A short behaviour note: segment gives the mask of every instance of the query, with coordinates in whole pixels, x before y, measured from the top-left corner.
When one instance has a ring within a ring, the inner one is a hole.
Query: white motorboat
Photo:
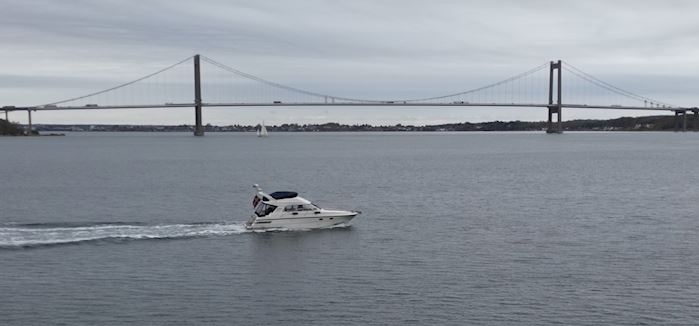
[[[299,196],[297,192],[284,191],[280,191],[269,194],[265,193],[258,185],[254,185],[256,192],[253,201],[254,213],[245,225],[248,230],[303,230],[325,228],[348,225],[351,220],[361,212],[358,211],[331,210],[320,208],[309,201]]]

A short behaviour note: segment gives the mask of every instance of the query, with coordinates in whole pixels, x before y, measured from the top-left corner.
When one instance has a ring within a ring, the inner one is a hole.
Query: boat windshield
[[[312,204],[304,204],[302,205],[289,205],[285,206],[284,211],[290,212],[303,211],[312,211],[319,210],[319,207],[316,206]]]
[[[273,205],[272,205],[262,202],[257,206],[255,210],[255,214],[260,217],[262,217],[268,215],[273,212],[278,207]]]

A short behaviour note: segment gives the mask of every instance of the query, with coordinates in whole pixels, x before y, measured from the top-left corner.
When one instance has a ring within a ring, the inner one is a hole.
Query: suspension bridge
[[[466,107],[534,107],[548,109],[547,133],[562,133],[562,108],[621,110],[654,110],[675,112],[675,130],[687,130],[687,114],[693,111],[695,118],[699,117],[699,108],[679,107],[625,90],[597,78],[562,60],[548,62],[516,75],[481,87],[434,97],[378,100],[346,97],[320,93],[278,83],[244,72],[202,55],[197,54],[157,71],[126,83],[99,91],[50,103],[31,106],[4,106],[5,119],[11,111],[26,111],[28,115],[28,128],[31,135],[32,125],[31,112],[63,110],[101,110],[124,109],[173,108],[194,107],[194,135],[203,137],[202,107],[324,106],[390,106],[443,107],[447,106]]]

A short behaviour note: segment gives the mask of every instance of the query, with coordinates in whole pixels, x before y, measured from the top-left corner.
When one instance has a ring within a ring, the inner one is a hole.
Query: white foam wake
[[[203,223],[199,224],[140,225],[136,224],[106,224],[75,226],[68,226],[52,225],[48,227],[40,225],[24,225],[0,226],[0,247],[10,248],[15,247],[26,247],[63,244],[110,239],[121,240],[156,239],[167,239],[230,235],[244,233],[246,229],[242,223]]]

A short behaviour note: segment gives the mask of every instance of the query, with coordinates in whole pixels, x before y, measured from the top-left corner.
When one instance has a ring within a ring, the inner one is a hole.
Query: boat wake
[[[222,236],[237,234],[248,232],[243,223],[206,223],[153,225],[133,223],[104,223],[90,224],[58,223],[38,224],[22,224],[0,225],[0,249],[22,248],[70,244],[93,241],[121,241],[151,239],[175,239],[199,237]]]

